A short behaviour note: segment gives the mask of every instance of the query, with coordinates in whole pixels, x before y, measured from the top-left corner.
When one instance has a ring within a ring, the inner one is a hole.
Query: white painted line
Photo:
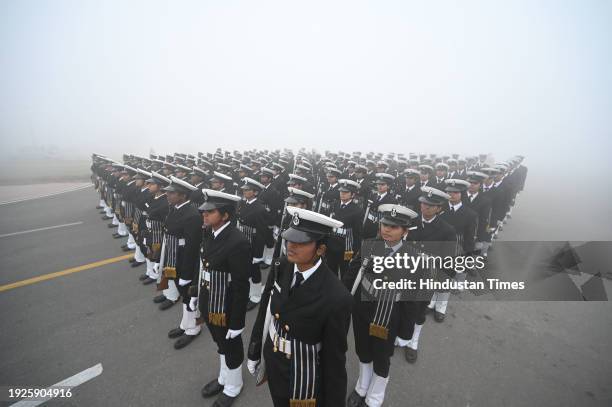
[[[49,393],[49,389],[67,387],[72,389],[98,376],[104,371],[101,363],[96,365],[72,376],[47,388],[45,393]],[[32,407],[37,406],[53,398],[53,396],[49,396],[35,400],[22,400],[9,406],[11,407]],[[70,400],[67,397],[66,400]]]
[[[83,223],[83,221],[78,221],[80,222],[76,222],[58,225],[28,230],[16,232],[5,234],[0,235],[0,238],[2,238],[19,235],[36,232],[66,227],[72,226],[79,225]]]
[[[87,188],[93,187],[93,184],[86,184],[88,185],[84,185],[77,187],[68,189],[40,196],[32,197],[25,198],[16,200],[0,202],[0,206],[5,205],[33,200],[38,199],[49,197],[65,193],[70,192],[81,190]]]

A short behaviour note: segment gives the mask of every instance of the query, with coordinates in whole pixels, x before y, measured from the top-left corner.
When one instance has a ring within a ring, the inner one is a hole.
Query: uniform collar
[[[189,203],[190,203],[190,200],[188,200],[179,205],[175,205],[175,209],[179,209]]]
[[[215,239],[231,222],[227,221],[225,224],[215,231],[213,231],[213,235]]]
[[[301,272],[304,279],[304,282],[316,271],[321,264],[322,263],[322,259],[320,258],[314,266],[310,268],[303,272]],[[300,273],[300,272],[297,265],[295,263],[294,265],[294,274],[291,286],[293,286],[295,282],[295,273]]]
[[[462,204],[462,203],[460,200],[458,203],[454,205],[449,202],[449,208],[451,208],[455,211],[459,210],[461,208]]]
[[[433,215],[435,216],[433,217],[429,220],[426,220],[422,215],[421,218],[422,222],[425,223],[429,224],[433,222],[437,217],[437,215]]]

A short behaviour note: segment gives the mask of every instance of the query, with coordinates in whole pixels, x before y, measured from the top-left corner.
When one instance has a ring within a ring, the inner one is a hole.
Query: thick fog
[[[612,87],[610,68],[612,3],[605,1],[373,1],[69,1],[20,1],[0,2],[0,146],[7,158],[50,153],[64,157],[82,157],[93,151],[117,157],[124,151],[139,154],[206,151],[221,146],[229,149],[295,147],[337,150],[424,152],[474,154],[487,151],[499,159],[522,153],[532,168],[575,168],[578,174],[610,172]]]

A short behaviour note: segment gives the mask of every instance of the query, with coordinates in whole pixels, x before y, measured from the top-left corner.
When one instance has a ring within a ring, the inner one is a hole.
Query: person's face
[[[256,195],[254,190],[252,189],[243,189],[242,192],[243,197],[247,200],[249,200],[253,199]]]
[[[380,225],[380,232],[381,238],[387,242],[397,242],[401,240],[405,234],[406,236],[409,229],[404,227],[396,225],[389,225],[382,223]]]
[[[227,220],[229,215],[226,213],[222,215],[218,209],[212,209],[214,210],[202,211],[202,218],[204,225],[216,229],[224,224]]]
[[[289,261],[295,264],[311,264],[315,262],[318,257],[322,256],[325,252],[325,245],[321,245],[317,250],[315,240],[310,242],[304,243],[287,242],[287,256]]]
[[[260,178],[260,182],[265,185],[268,185],[271,181],[270,177],[266,175],[262,175]]]
[[[410,187],[414,185],[415,185],[416,181],[414,177],[406,177],[405,182],[406,180],[406,186]]]
[[[145,180],[141,179],[136,179],[135,181],[135,185],[140,188],[144,186]]]
[[[441,207],[436,205],[430,205],[425,203],[421,203],[420,205],[421,209],[421,213],[425,219],[429,219],[436,215],[440,210]]]
[[[460,202],[461,200],[461,192],[451,192],[453,191],[449,192],[448,193],[450,197],[449,201],[454,204],[456,204]]]
[[[182,194],[175,191],[168,191],[166,196],[167,196],[168,203],[171,205],[176,205],[184,201],[185,195]]]
[[[160,190],[160,185],[159,185],[155,183],[149,183],[148,186],[148,190],[153,194],[155,194],[159,192]]]
[[[429,178],[429,173],[424,172],[426,173],[420,173],[420,178],[422,182],[427,181]]]
[[[377,186],[377,190],[379,194],[382,194],[387,192],[388,190],[388,184],[384,183],[378,183]]]
[[[175,174],[175,175],[177,178],[181,178],[181,179],[185,177],[186,176],[186,172],[181,170],[182,171],[177,171]]]
[[[355,172],[356,178],[359,179],[363,179],[365,175],[366,174],[361,171],[357,172]]]
[[[223,183],[222,183],[218,181],[212,181],[211,184],[211,189],[216,190],[221,190],[223,187]]]
[[[330,185],[332,185],[336,183],[337,181],[337,177],[334,175],[327,175],[327,180]]]
[[[440,178],[444,177],[446,175],[446,171],[442,169],[437,169],[436,172],[436,176]]]
[[[476,182],[470,182],[470,184],[468,188],[468,191],[471,193],[475,193],[479,191],[480,187],[480,183]]]
[[[192,175],[191,175],[190,179],[190,183],[194,185],[196,185],[200,183],[203,179],[198,175],[194,175],[196,174]]]
[[[162,171],[164,175],[168,175],[172,173],[172,170],[166,167],[165,166],[162,170]]]
[[[239,170],[241,171],[238,171],[239,178],[241,178],[241,179],[245,177],[246,176],[247,176],[246,172],[243,170]]]
[[[353,193],[349,191],[340,191],[340,197],[341,201],[346,202],[352,199],[353,199]]]

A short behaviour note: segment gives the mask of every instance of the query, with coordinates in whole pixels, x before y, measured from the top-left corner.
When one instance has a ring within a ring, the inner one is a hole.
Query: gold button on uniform
[[[278,319],[280,318],[280,316],[277,312],[275,315],[275,319],[279,320]]]

